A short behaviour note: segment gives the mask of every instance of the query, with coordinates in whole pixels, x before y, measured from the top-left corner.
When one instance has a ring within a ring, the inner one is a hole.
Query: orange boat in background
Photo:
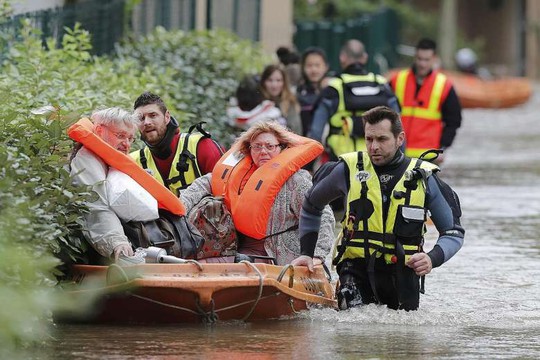
[[[71,313],[55,314],[55,320],[73,322],[158,324],[173,323],[214,322],[218,320],[243,320],[252,321],[278,318],[284,316],[291,316],[314,305],[325,307],[337,308],[333,290],[322,266],[316,266],[313,274],[309,273],[306,267],[278,266],[260,263],[248,263],[208,264],[189,261],[184,264],[141,264],[122,267],[115,265],[107,266],[77,265],[73,266],[73,278],[77,288],[66,293],[76,299],[86,299],[92,296],[97,297],[90,313],[81,314]],[[99,295],[95,296],[97,286]]]
[[[527,102],[532,94],[532,88],[531,84],[526,78],[512,77],[506,77],[489,80],[484,80],[476,76],[445,70],[442,72],[447,75],[452,82],[463,108],[506,108],[516,106]]]
[[[479,77],[454,71],[445,70],[441,71],[448,76],[454,86],[463,108],[506,108],[516,106],[527,102],[532,94],[532,86],[528,79],[516,77],[505,77],[489,80],[485,80]],[[400,70],[398,69],[393,69],[385,76],[388,80]]]

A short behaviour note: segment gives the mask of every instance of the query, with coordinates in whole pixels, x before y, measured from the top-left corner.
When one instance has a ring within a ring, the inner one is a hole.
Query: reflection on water
[[[105,357],[115,359],[161,359],[179,356],[183,358],[318,359],[338,358],[407,359],[433,358],[456,359],[540,359],[540,157],[539,152],[540,122],[536,112],[540,104],[540,96],[537,90],[534,99],[524,106],[507,110],[468,110],[464,112],[464,124],[443,168],[443,178],[459,193],[463,209],[462,221],[466,231],[465,247],[450,261],[427,277],[426,294],[421,297],[420,311],[414,312],[397,312],[373,305],[342,312],[325,309],[315,309],[295,319],[254,323],[226,323],[213,326],[131,327],[60,325],[50,355],[55,358],[99,359]],[[427,249],[434,245],[436,230],[431,228],[427,240]]]

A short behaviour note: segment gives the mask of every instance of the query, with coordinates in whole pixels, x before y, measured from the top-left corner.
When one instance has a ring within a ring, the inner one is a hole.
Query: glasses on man
[[[135,141],[135,137],[126,133],[120,132],[112,132],[112,133],[117,139],[121,141],[125,141],[127,140],[130,144],[134,142]]]
[[[280,144],[262,144],[257,143],[250,145],[250,149],[255,152],[260,152],[264,149],[268,151],[269,152],[273,152],[280,147]]]
[[[118,140],[122,141],[126,141],[130,143],[130,144],[134,142],[135,141],[135,137],[132,135],[126,132],[118,131],[114,131],[111,127],[107,126],[105,126],[111,134],[113,134]]]

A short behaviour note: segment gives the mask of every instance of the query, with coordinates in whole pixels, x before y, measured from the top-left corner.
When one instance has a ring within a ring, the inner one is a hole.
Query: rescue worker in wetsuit
[[[135,114],[138,118],[141,137],[146,146],[140,150],[130,154],[139,165],[146,169],[155,178],[162,183],[178,196],[180,191],[190,185],[195,179],[212,171],[214,166],[223,154],[223,150],[200,125],[192,126],[187,133],[181,133],[176,119],[170,115],[163,101],[159,96],[149,92],[145,92],[136,99],[134,106]],[[194,132],[195,127],[198,131]]]
[[[339,198],[346,199],[346,213],[342,222],[344,231],[335,261],[340,279],[340,285],[337,296],[340,309],[344,309],[362,304],[377,303],[384,304],[393,309],[415,310],[419,307],[420,279],[451,258],[463,246],[464,230],[460,223],[461,210],[458,198],[454,191],[437,176],[438,167],[429,162],[405,156],[400,149],[405,137],[399,115],[388,107],[377,107],[363,114],[367,151],[344,154],[328,173],[316,182],[307,194],[300,215],[299,229],[302,255],[293,261],[292,265],[305,265],[311,270],[313,266],[312,257],[320,222],[321,211],[327,203]],[[436,245],[426,254],[422,249],[425,224],[428,212],[439,233]]]
[[[386,105],[399,112],[399,106],[397,100],[384,77],[367,71],[365,67],[368,60],[368,55],[362,42],[353,39],[347,41],[340,51],[339,60],[343,71],[341,75],[328,81],[328,86],[322,90],[320,101],[316,106],[311,127],[307,136],[323,143],[323,135],[326,124],[329,124],[329,133],[326,139],[327,152],[331,160],[336,160],[339,155],[349,152],[365,150],[363,127],[361,120],[361,116],[363,112],[379,105]]]
[[[430,39],[423,39],[417,44],[414,65],[409,69],[402,70],[393,76],[390,82],[391,86],[399,100],[403,125],[407,139],[406,146],[406,156],[417,157],[428,149],[447,149],[452,145],[458,129],[461,125],[461,106],[457,95],[447,76],[438,71],[433,69],[436,58],[436,43]],[[445,157],[441,153],[436,160],[436,164],[441,164]]]

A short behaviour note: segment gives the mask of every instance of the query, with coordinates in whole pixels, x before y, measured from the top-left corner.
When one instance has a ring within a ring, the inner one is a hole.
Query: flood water
[[[535,96],[527,105],[505,110],[465,110],[463,125],[443,167],[443,177],[460,196],[463,212],[462,223],[466,230],[465,245],[455,257],[441,267],[434,270],[426,279],[426,294],[421,297],[420,310],[415,312],[393,311],[380,306],[371,305],[342,312],[314,309],[297,318],[253,323],[232,322],[213,325],[189,325],[145,327],[78,325],[59,325],[49,354],[51,358],[66,359],[169,359],[177,357],[188,359],[210,358],[255,359],[540,359],[540,149],[540,116],[537,110],[540,106],[540,87],[536,86]],[[431,248],[437,238],[432,228],[428,235],[426,248]]]

